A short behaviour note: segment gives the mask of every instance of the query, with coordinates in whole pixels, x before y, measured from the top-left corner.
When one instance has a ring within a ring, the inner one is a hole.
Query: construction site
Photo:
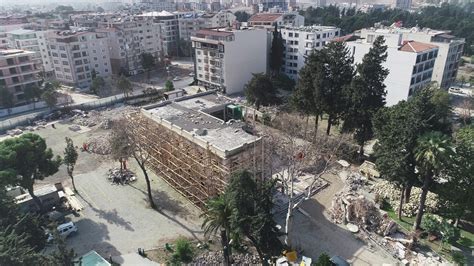
[[[223,97],[218,95],[214,92],[204,92],[144,107],[138,112],[129,115],[129,121],[150,155],[149,166],[153,171],[195,205],[202,209],[208,199],[223,192],[232,174],[241,170],[247,170],[253,173],[258,177],[264,177],[264,146],[262,137],[255,135],[250,127],[241,121],[245,111],[242,107]]]

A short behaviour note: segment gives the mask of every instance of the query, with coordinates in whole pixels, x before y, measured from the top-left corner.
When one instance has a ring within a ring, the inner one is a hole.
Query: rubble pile
[[[108,133],[95,137],[89,138],[86,143],[87,151],[98,154],[103,155],[107,155],[111,153],[111,148],[110,141],[111,135],[112,134]]]
[[[354,193],[344,191],[335,195],[332,204],[331,217],[334,222],[340,224],[353,223],[366,230],[374,232],[380,230],[380,226],[382,222],[382,217],[379,210],[372,201],[370,201],[363,196],[359,196]]]
[[[199,265],[224,265],[224,260],[223,251],[210,251],[198,256],[194,259],[192,264]],[[233,254],[232,257],[234,261],[234,265],[260,265],[261,263],[257,255],[250,254],[246,253],[247,254]]]
[[[137,107],[127,106],[120,107],[111,109],[111,108],[100,110],[93,110],[88,113],[80,110],[74,110],[71,112],[75,115],[70,118],[71,122],[80,125],[89,127],[93,127],[97,125],[103,129],[110,129],[113,121],[120,118],[124,115],[137,111]]]
[[[128,169],[112,168],[113,169],[109,169],[107,174],[107,178],[114,183],[119,184],[129,184],[127,183],[132,182],[136,181],[136,177],[134,173]]]
[[[388,181],[382,180],[373,186],[373,193],[378,195],[386,199],[395,211],[398,211],[398,208],[400,200],[400,189],[391,184]],[[411,191],[410,201],[408,203],[404,203],[402,211],[403,215],[407,217],[414,217],[418,210],[418,204],[420,199],[421,193],[421,189],[417,187],[413,187]],[[434,193],[428,192],[426,203],[426,207],[425,211],[431,213],[436,213],[439,202],[438,196]]]

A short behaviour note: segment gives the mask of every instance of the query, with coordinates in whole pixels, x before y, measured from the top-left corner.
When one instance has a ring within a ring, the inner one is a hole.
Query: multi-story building
[[[457,38],[449,34],[449,32],[437,30],[413,28],[396,28],[361,29],[361,37],[367,39],[368,36],[382,34],[387,35],[392,34],[396,36],[402,33],[402,40],[407,41],[413,40],[434,45],[438,47],[438,54],[433,71],[432,81],[436,81],[441,88],[449,88],[455,81],[464,47],[465,40],[461,38]]]
[[[48,52],[46,36],[47,32],[43,31],[38,31],[22,29],[7,32],[8,39],[10,48],[30,51],[35,52],[35,54],[32,59],[35,60],[37,65],[42,68],[45,77],[49,77],[53,75],[54,69],[52,65],[50,56]]]
[[[282,27],[281,32],[285,47],[284,60],[284,65],[281,70],[282,72],[286,74],[291,78],[297,80],[299,70],[304,66],[306,57],[315,49],[320,50],[330,41],[340,36],[340,29],[335,27],[327,26],[305,26],[301,27]]]
[[[98,24],[99,28],[95,30],[99,35],[107,37],[107,41],[109,50],[112,72],[116,74],[124,73],[130,75],[134,75],[143,71],[141,60],[141,54],[148,53],[154,56],[157,61],[162,57],[161,24],[154,22],[152,17],[131,17],[111,18]]]
[[[258,13],[249,18],[248,25],[252,27],[260,27],[273,28],[276,23],[280,27],[286,26],[293,27],[297,27],[304,26],[304,17],[300,15],[296,12],[291,12],[289,13]]]
[[[176,11],[176,5],[174,1],[170,0],[141,0],[141,6],[143,6],[149,9],[150,10],[162,11],[166,11],[171,12]]]
[[[26,99],[25,94],[25,89],[34,86],[38,86],[41,80],[39,76],[41,69],[36,65],[36,61],[32,58],[36,55],[35,52],[13,49],[7,50],[0,50],[0,86],[5,87],[13,96],[13,104],[19,104],[24,103]]]
[[[252,73],[265,73],[267,66],[267,55],[268,51],[267,40],[267,29],[246,29],[242,30],[232,29],[203,29],[197,32],[195,36],[191,37],[193,47],[195,48],[196,72],[198,83],[208,88],[217,89],[228,94],[243,93],[244,86],[252,77]]]
[[[394,0],[392,7],[394,8],[406,10],[410,9],[412,4],[412,0]]]
[[[65,84],[83,89],[90,87],[92,80],[92,70],[98,75],[105,78],[109,77],[112,73],[107,39],[102,37],[97,33],[84,30],[82,31],[65,31],[55,32],[48,35],[48,46],[50,51],[56,78],[59,81]]]
[[[164,55],[176,55],[178,51],[179,31],[178,19],[178,15],[165,11],[159,12],[149,12],[136,16],[139,17],[145,17],[152,18],[154,22],[160,25],[160,31],[161,37],[160,35],[162,46],[162,50]]]
[[[191,40],[191,36],[195,34],[198,30],[206,28],[212,28],[232,26],[236,20],[235,16],[232,12],[228,11],[223,11],[216,13],[206,13],[202,14],[193,12],[194,13],[189,13],[183,14],[179,16],[179,33],[180,39],[187,41]]]
[[[418,90],[430,83],[436,59],[438,55],[438,47],[431,44],[413,41],[402,41],[402,34],[386,34],[378,33],[377,35],[373,34],[367,35],[367,38],[354,41],[347,42],[350,52],[354,59],[354,64],[358,64],[362,62],[363,56],[369,52],[373,42],[377,36],[382,35],[385,39],[385,43],[387,46],[387,58],[383,65],[386,68],[390,70],[384,82],[387,91],[386,100],[386,106],[396,105],[400,100],[406,100]]]

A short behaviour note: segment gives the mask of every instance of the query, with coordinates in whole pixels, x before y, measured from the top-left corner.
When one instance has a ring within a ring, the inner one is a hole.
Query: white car
[[[70,222],[59,225],[57,228],[59,236],[66,238],[71,234],[78,231],[76,230],[78,230],[76,226],[73,222]],[[54,239],[54,237],[51,233],[47,234],[49,235],[47,241],[50,242]]]
[[[180,77],[176,77],[172,79],[174,80],[172,81],[178,81],[182,79]]]

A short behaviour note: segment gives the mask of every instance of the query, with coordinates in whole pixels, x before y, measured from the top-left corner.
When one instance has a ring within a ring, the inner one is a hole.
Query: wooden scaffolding
[[[223,192],[227,185],[230,177],[234,172],[242,170],[249,170],[259,177],[261,176],[261,161],[263,154],[263,143],[261,137],[252,143],[244,145],[235,151],[218,152],[209,143],[203,145],[203,141],[197,142],[190,138],[188,133],[178,129],[162,120],[154,118],[142,110],[141,112],[130,115],[129,120],[133,129],[140,138],[140,142],[147,147],[147,152],[151,155],[148,167],[175,189],[200,209],[204,207],[207,200]]]

